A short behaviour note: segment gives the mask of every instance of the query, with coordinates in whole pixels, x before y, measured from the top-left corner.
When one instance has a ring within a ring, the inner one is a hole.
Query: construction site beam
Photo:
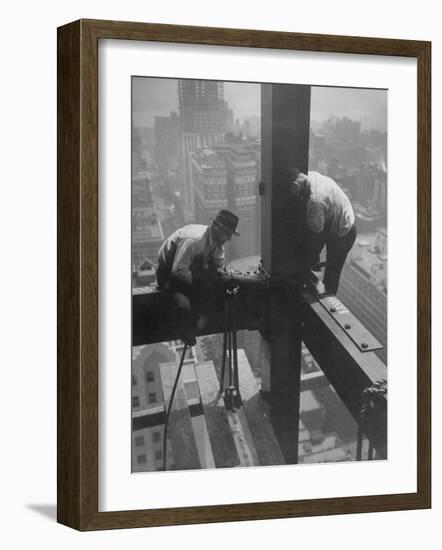
[[[137,346],[180,339],[182,335],[180,329],[176,322],[176,317],[169,294],[154,287],[133,288],[132,303],[132,345]],[[264,303],[252,295],[241,295],[237,300],[237,317],[236,324],[237,330],[247,329],[252,330],[259,329],[265,316]],[[202,336],[224,332],[224,313],[222,300],[219,306],[205,312],[208,316],[208,324],[201,329],[196,331],[196,336]]]
[[[308,293],[301,293],[296,308],[297,314],[302,318],[302,340],[341,399],[357,422],[361,422],[360,414],[363,401],[363,391],[380,381],[387,380],[387,367],[379,358],[374,351],[362,351],[345,331],[327,311],[316,298]],[[375,448],[380,458],[386,458],[387,452],[387,395],[380,395],[378,399],[378,413],[371,415],[364,423],[364,432]]]

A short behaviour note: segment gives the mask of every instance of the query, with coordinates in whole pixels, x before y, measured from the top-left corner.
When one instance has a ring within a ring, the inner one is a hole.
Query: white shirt
[[[307,182],[310,192],[310,196],[307,203],[306,219],[308,228],[314,233],[318,233],[326,229],[330,235],[334,236],[341,237],[347,234],[355,223],[355,218],[352,206],[350,200],[334,180],[315,171],[309,171]]]
[[[162,245],[158,253],[158,258],[159,268],[182,280],[187,283],[192,283],[192,274],[190,269],[192,264],[197,257],[202,259],[206,263],[213,262],[218,268],[223,268],[225,263],[224,246],[216,245],[213,241],[211,232],[209,226],[193,224],[185,226],[174,232]]]

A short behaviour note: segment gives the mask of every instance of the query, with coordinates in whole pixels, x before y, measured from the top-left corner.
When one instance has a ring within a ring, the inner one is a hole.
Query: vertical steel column
[[[272,276],[284,276],[296,269],[296,247],[302,237],[302,217],[295,211],[289,192],[286,175],[288,169],[295,166],[304,172],[308,172],[311,86],[280,84],[265,84],[261,86],[262,132],[262,259],[264,267]],[[296,463],[298,459],[299,410],[301,355],[301,322],[294,319],[295,312],[286,312],[290,299],[284,288],[272,298],[270,318],[265,337],[270,345],[270,373],[264,373],[263,380],[267,380],[262,389],[270,399],[272,420],[279,442],[287,462]]]
[[[304,172],[308,171],[310,119],[310,108],[311,86],[282,84],[265,84],[261,86],[262,154],[262,180],[263,184],[262,209],[262,257],[265,269],[272,274],[287,273],[294,263],[293,251],[302,236],[300,216],[294,211],[294,206],[289,194],[285,176],[287,169],[295,166]]]

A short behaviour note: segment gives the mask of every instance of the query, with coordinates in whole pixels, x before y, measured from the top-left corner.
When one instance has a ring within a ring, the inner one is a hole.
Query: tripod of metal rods
[[[236,324],[236,298],[240,287],[235,288],[226,290],[226,295],[224,303],[224,312],[225,320],[223,346],[222,364],[220,388],[220,392],[224,392],[226,407],[232,410],[240,405],[239,381],[238,368],[237,341]],[[225,377],[225,369],[228,360],[228,385],[224,391]]]
[[[185,356],[187,349],[187,344],[185,344],[182,353],[180,360],[179,366],[172,390],[167,410],[164,424],[163,439],[163,470],[166,471],[167,467],[167,431],[169,419],[174,397],[180,376],[184,361]]]

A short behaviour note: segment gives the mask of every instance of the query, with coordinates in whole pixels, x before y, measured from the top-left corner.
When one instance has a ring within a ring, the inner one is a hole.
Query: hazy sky
[[[387,92],[383,90],[375,90],[350,88],[312,87],[311,118],[314,122],[328,119],[330,115],[345,116],[362,123],[363,129],[372,127],[382,130],[386,130],[387,120]],[[178,111],[177,79],[172,79],[139,77],[133,79],[133,102],[134,124],[138,126],[154,126],[155,116],[166,116],[172,111]],[[224,88],[224,96],[229,106],[233,110],[235,118],[243,119],[248,116],[260,116],[260,84],[226,82]]]
[[[375,128],[383,131],[387,131],[387,90],[382,90],[347,88],[321,87],[312,87],[311,108],[311,119],[315,121],[320,121],[327,120],[331,114],[341,117],[345,116],[356,121],[361,121],[363,129]]]

